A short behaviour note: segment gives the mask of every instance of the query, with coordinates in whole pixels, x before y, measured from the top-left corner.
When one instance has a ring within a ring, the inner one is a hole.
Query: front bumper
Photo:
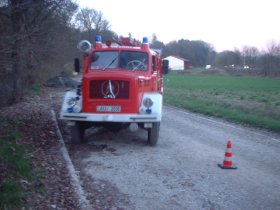
[[[64,120],[75,121],[79,121],[98,122],[160,122],[161,120],[161,114],[156,114],[158,113],[152,114],[115,114],[107,113],[109,114],[102,113],[102,114],[82,113],[73,113],[61,112],[60,115],[60,119]]]

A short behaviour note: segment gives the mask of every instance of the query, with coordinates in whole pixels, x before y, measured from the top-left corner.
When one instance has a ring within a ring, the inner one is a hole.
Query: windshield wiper
[[[118,54],[109,64],[102,69],[103,70],[105,70],[115,62],[118,57]]]

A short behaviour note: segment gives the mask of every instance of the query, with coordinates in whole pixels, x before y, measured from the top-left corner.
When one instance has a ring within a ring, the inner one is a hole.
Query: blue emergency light
[[[102,38],[101,35],[96,35],[95,38],[95,42],[102,42]]]
[[[143,37],[142,43],[144,44],[148,44],[148,38],[147,37]]]

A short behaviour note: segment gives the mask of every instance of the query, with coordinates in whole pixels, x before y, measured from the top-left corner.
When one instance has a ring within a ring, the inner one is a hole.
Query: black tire
[[[71,142],[71,143],[76,144],[81,143],[83,141],[84,133],[85,129],[82,123],[80,122],[75,122],[75,125],[71,126],[70,126]]]
[[[150,146],[155,146],[157,143],[159,135],[160,126],[160,122],[156,122],[152,124],[152,128],[148,128],[148,142]]]

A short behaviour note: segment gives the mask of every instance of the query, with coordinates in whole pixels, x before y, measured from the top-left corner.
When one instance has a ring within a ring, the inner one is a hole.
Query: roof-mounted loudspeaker
[[[90,42],[86,40],[82,40],[82,42],[81,40],[77,46],[78,49],[84,53],[88,53],[92,46]]]

